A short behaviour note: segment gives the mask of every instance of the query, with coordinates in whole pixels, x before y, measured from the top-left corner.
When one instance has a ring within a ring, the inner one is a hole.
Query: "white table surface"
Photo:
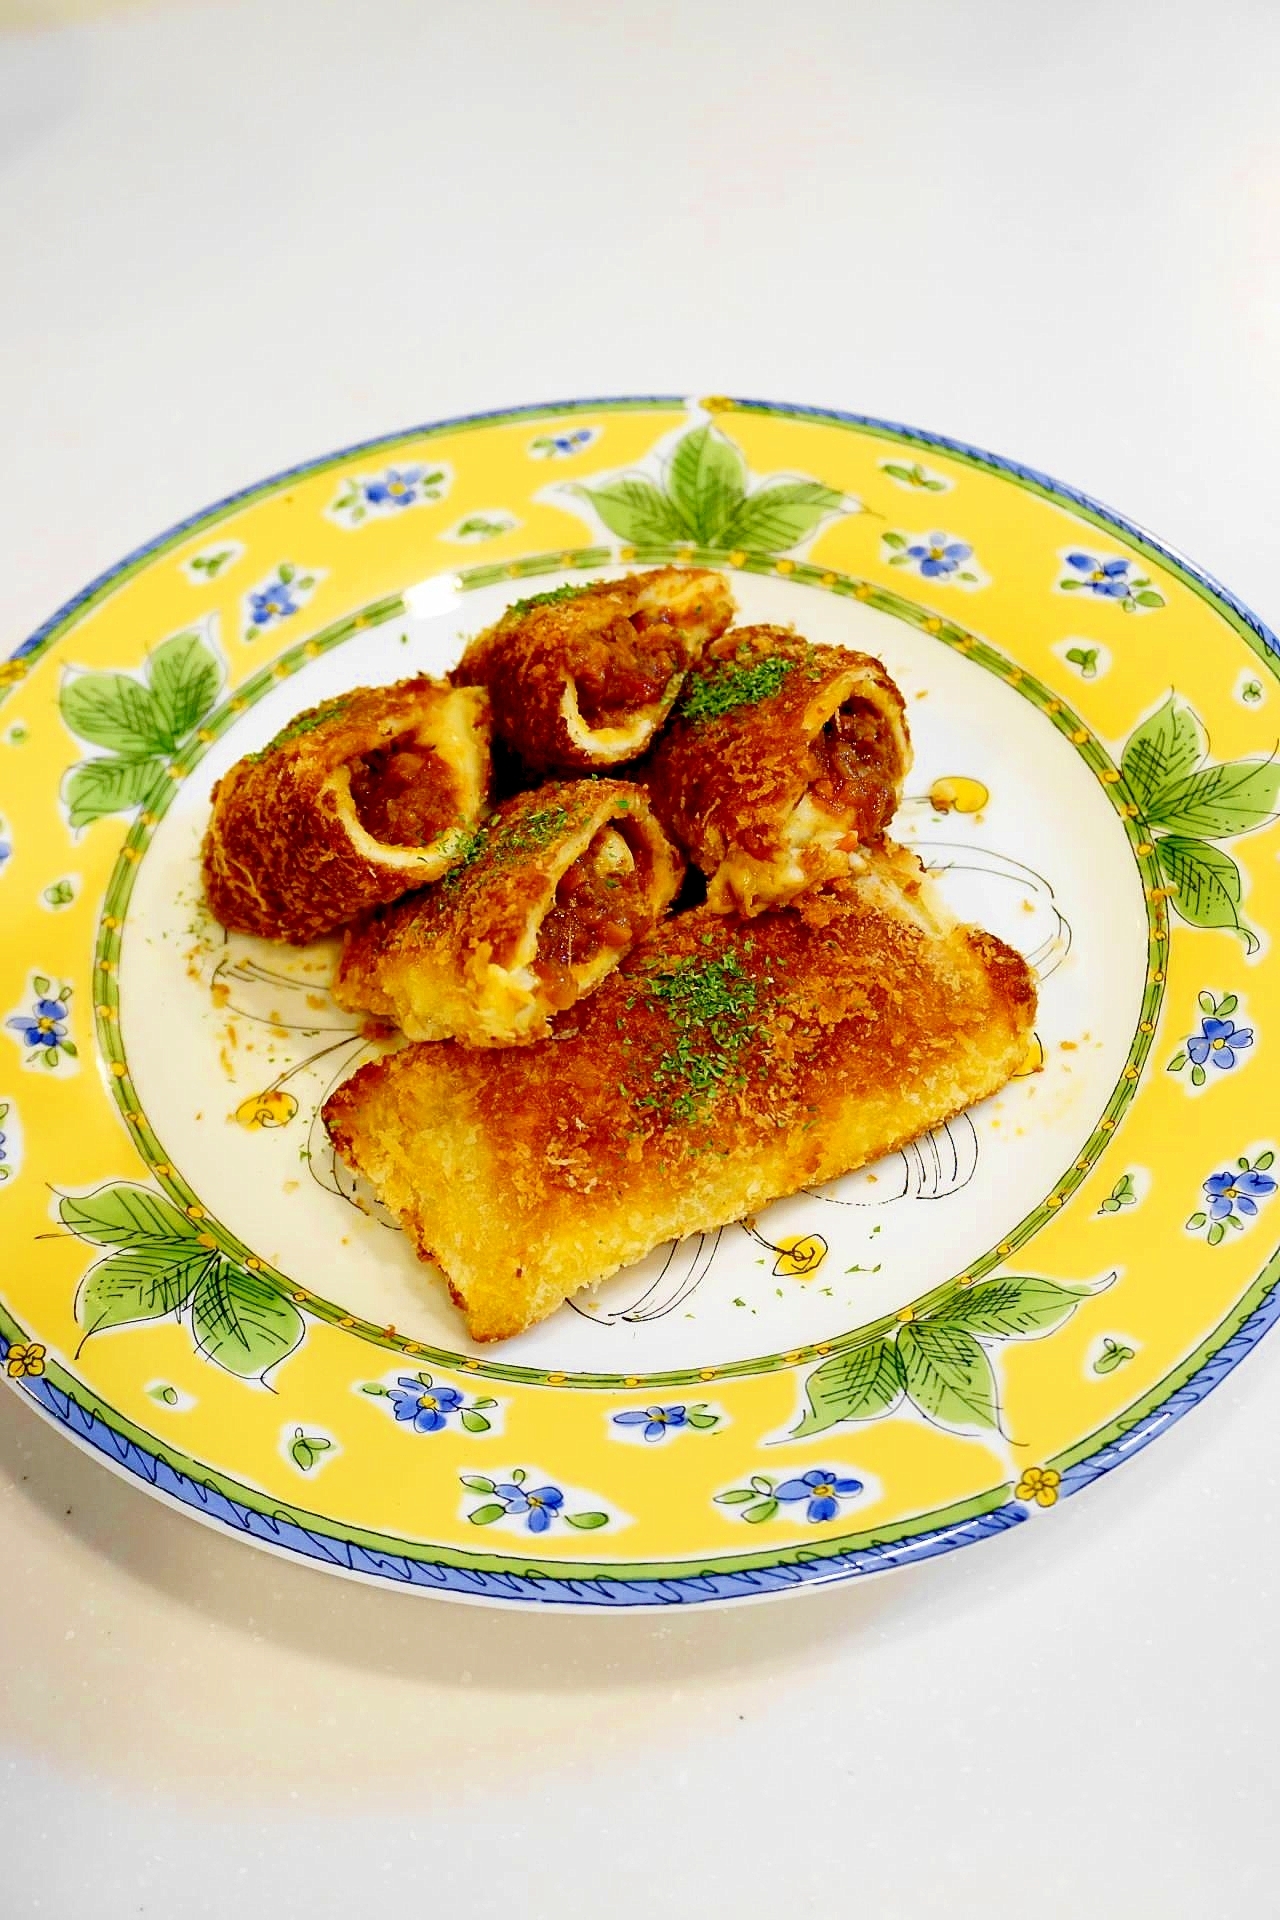
[[[407,423],[526,400],[615,392],[725,392],[817,402],[919,423],[1031,462],[1112,502],[1226,580],[1275,625],[1280,495],[1280,7],[1263,0],[1027,5],[1024,0],[812,0],[806,5],[398,0],[137,7],[0,1],[0,654],[118,556],[202,504],[285,464]],[[157,1506],[0,1396],[0,1915],[323,1916],[375,1911],[625,1920],[676,1915],[1038,1919],[1274,1913],[1280,1339],[1274,1337],[1158,1446],[1037,1524],[908,1573],[765,1606],[652,1618],[515,1615],[357,1587],[262,1555]]]

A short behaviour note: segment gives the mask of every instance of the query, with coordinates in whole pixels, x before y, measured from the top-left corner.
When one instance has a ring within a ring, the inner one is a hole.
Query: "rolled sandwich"
[[[733,630],[712,644],[684,687],[672,725],[653,756],[646,778],[656,810],[668,830],[708,878],[708,902],[716,911],[755,914],[826,881],[858,871],[895,812],[912,757],[901,695],[879,660],[840,647],[811,644],[784,627],[756,626]]]
[[[441,876],[463,853],[488,801],[490,776],[489,698],[480,688],[458,689],[423,676],[382,688],[356,689],[297,716],[263,750],[238,762],[217,782],[202,852],[206,895],[217,920],[230,929],[302,944]]]
[[[1005,1084],[1023,1057],[1036,1003],[1028,965],[995,937],[951,918],[913,856],[887,843],[870,855],[862,873],[748,924],[701,907],[664,922],[542,1045],[504,1056],[445,1046],[412,1046],[362,1068],[327,1100],[323,1115],[339,1154],[370,1181],[424,1257],[438,1263],[475,1339],[510,1337],[549,1315],[564,1299],[671,1239],[711,1230],[803,1187],[825,1181],[899,1148]]]
[[[665,911],[679,887],[685,864],[663,835],[640,787],[601,779],[550,784],[507,800],[473,835],[465,858],[438,886],[398,903],[348,934],[333,991],[341,1005],[391,1020],[413,1039],[453,1038],[471,1047],[509,1047],[542,1038],[553,1016],[589,994]]]
[[[643,754],[666,719],[687,670],[709,640],[725,631],[736,609],[725,580],[712,571],[668,567],[617,581],[562,587],[515,603],[493,627],[472,642],[452,677],[457,685],[485,685],[491,694],[496,732],[533,772],[597,770],[619,765]]]

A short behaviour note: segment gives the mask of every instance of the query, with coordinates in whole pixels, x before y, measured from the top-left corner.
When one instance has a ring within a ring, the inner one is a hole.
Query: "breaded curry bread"
[[[422,1258],[438,1262],[476,1340],[503,1340],[545,1318],[565,1299],[670,1239],[712,1229],[889,1153],[1005,1084],[1023,1057],[1037,999],[1027,963],[992,935],[954,921],[911,854],[885,841],[869,850],[861,871],[749,921],[702,906],[668,920],[636,945],[589,999],[557,1018],[546,1043],[506,1052],[475,1050],[449,1042],[413,1045],[365,1066],[331,1095],[322,1112],[337,1151],[402,1222]]]
[[[465,851],[488,802],[491,772],[489,701],[483,688],[460,688],[419,676],[387,687],[356,689],[298,715],[261,751],[239,761],[216,784],[202,854],[205,891],[214,916],[229,929],[297,943],[309,941],[440,877]]]
[[[820,884],[857,871],[895,813],[912,759],[901,694],[878,659],[839,647],[811,644],[785,627],[755,626],[733,629],[711,645],[686,682],[669,728],[645,772],[656,810],[671,834],[708,878],[708,902],[717,911],[753,914]]]
[[[514,603],[494,626],[471,642],[452,677],[456,685],[484,685],[491,695],[496,733],[532,773],[590,771],[617,766],[643,755],[665,721],[688,670],[707,643],[726,630],[736,606],[724,577],[709,570],[668,567],[618,580],[558,588]]]
[[[672,903],[685,866],[658,826],[641,787],[606,778],[547,784],[506,801],[474,832],[463,859],[437,885],[384,910],[348,933],[333,991],[340,1004],[392,1021],[413,1039],[435,1040],[452,1037],[472,1046],[509,1046],[541,1039],[554,1016],[591,992]]]

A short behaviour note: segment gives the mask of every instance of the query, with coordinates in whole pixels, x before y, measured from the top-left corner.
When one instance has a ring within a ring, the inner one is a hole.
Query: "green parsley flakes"
[[[661,1004],[671,1024],[670,1044],[654,1070],[654,1089],[640,1103],[681,1124],[700,1119],[717,1095],[746,1083],[740,1060],[755,1033],[758,985],[741,970],[736,955],[730,952],[717,959],[692,958],[650,976],[640,985],[644,996]]]
[[[717,662],[688,685],[679,709],[682,718],[696,724],[720,717],[742,706],[757,703],[775,696],[797,662],[783,656],[767,655],[763,657]]]
[[[537,854],[556,842],[571,825],[571,811],[564,805],[551,805],[534,809],[526,814],[504,821],[494,816],[469,832],[460,851],[458,861],[445,873],[441,885],[455,887],[483,857],[491,869],[505,868],[526,856]]]
[[[518,600],[509,606],[502,617],[504,621],[527,613],[538,608],[573,599],[588,591],[591,583],[581,584],[565,584],[553,589]]]
[[[291,744],[299,738],[341,717],[354,699],[354,694],[342,694],[298,714],[283,727],[264,748],[255,753],[245,756],[250,761],[259,762],[271,754]]]

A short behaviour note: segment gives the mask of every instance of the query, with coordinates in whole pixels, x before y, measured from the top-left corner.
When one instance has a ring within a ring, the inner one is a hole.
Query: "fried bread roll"
[[[262,751],[237,762],[216,785],[202,853],[205,890],[214,916],[229,929],[302,944],[441,876],[462,854],[487,802],[490,777],[489,697],[480,688],[458,689],[423,676],[386,686],[342,694],[296,717]]]
[[[1022,1059],[1036,1004],[1028,965],[994,936],[954,921],[910,854],[887,843],[870,854],[864,872],[749,923],[701,907],[663,923],[542,1045],[502,1057],[450,1045],[414,1046],[364,1067],[329,1098],[323,1114],[338,1153],[369,1180],[426,1258],[438,1262],[476,1340],[508,1338],[547,1316],[567,1297],[641,1257],[666,1239],[709,1230],[892,1152],[1003,1085]]]
[[[466,858],[438,886],[388,909],[348,934],[333,992],[341,1005],[391,1020],[413,1039],[457,1039],[470,1046],[512,1046],[545,1036],[552,1016],[593,990],[642,933],[650,929],[674,899],[685,865],[661,832],[642,789],[613,779],[548,784],[505,802],[473,836]]]
[[[492,697],[496,732],[534,772],[602,769],[635,759],[644,752],[667,717],[687,670],[709,640],[725,631],[736,609],[726,581],[713,571],[668,567],[620,580],[557,589],[515,603],[492,628],[472,641],[452,677],[456,685],[487,685]]]
[[[863,866],[866,847],[879,839],[898,805],[911,754],[901,694],[878,660],[843,648],[811,644],[784,627],[756,626],[732,630],[711,645],[685,685],[672,726],[659,744],[646,776],[655,808],[667,829],[709,878],[708,901],[716,911],[754,913]]]

